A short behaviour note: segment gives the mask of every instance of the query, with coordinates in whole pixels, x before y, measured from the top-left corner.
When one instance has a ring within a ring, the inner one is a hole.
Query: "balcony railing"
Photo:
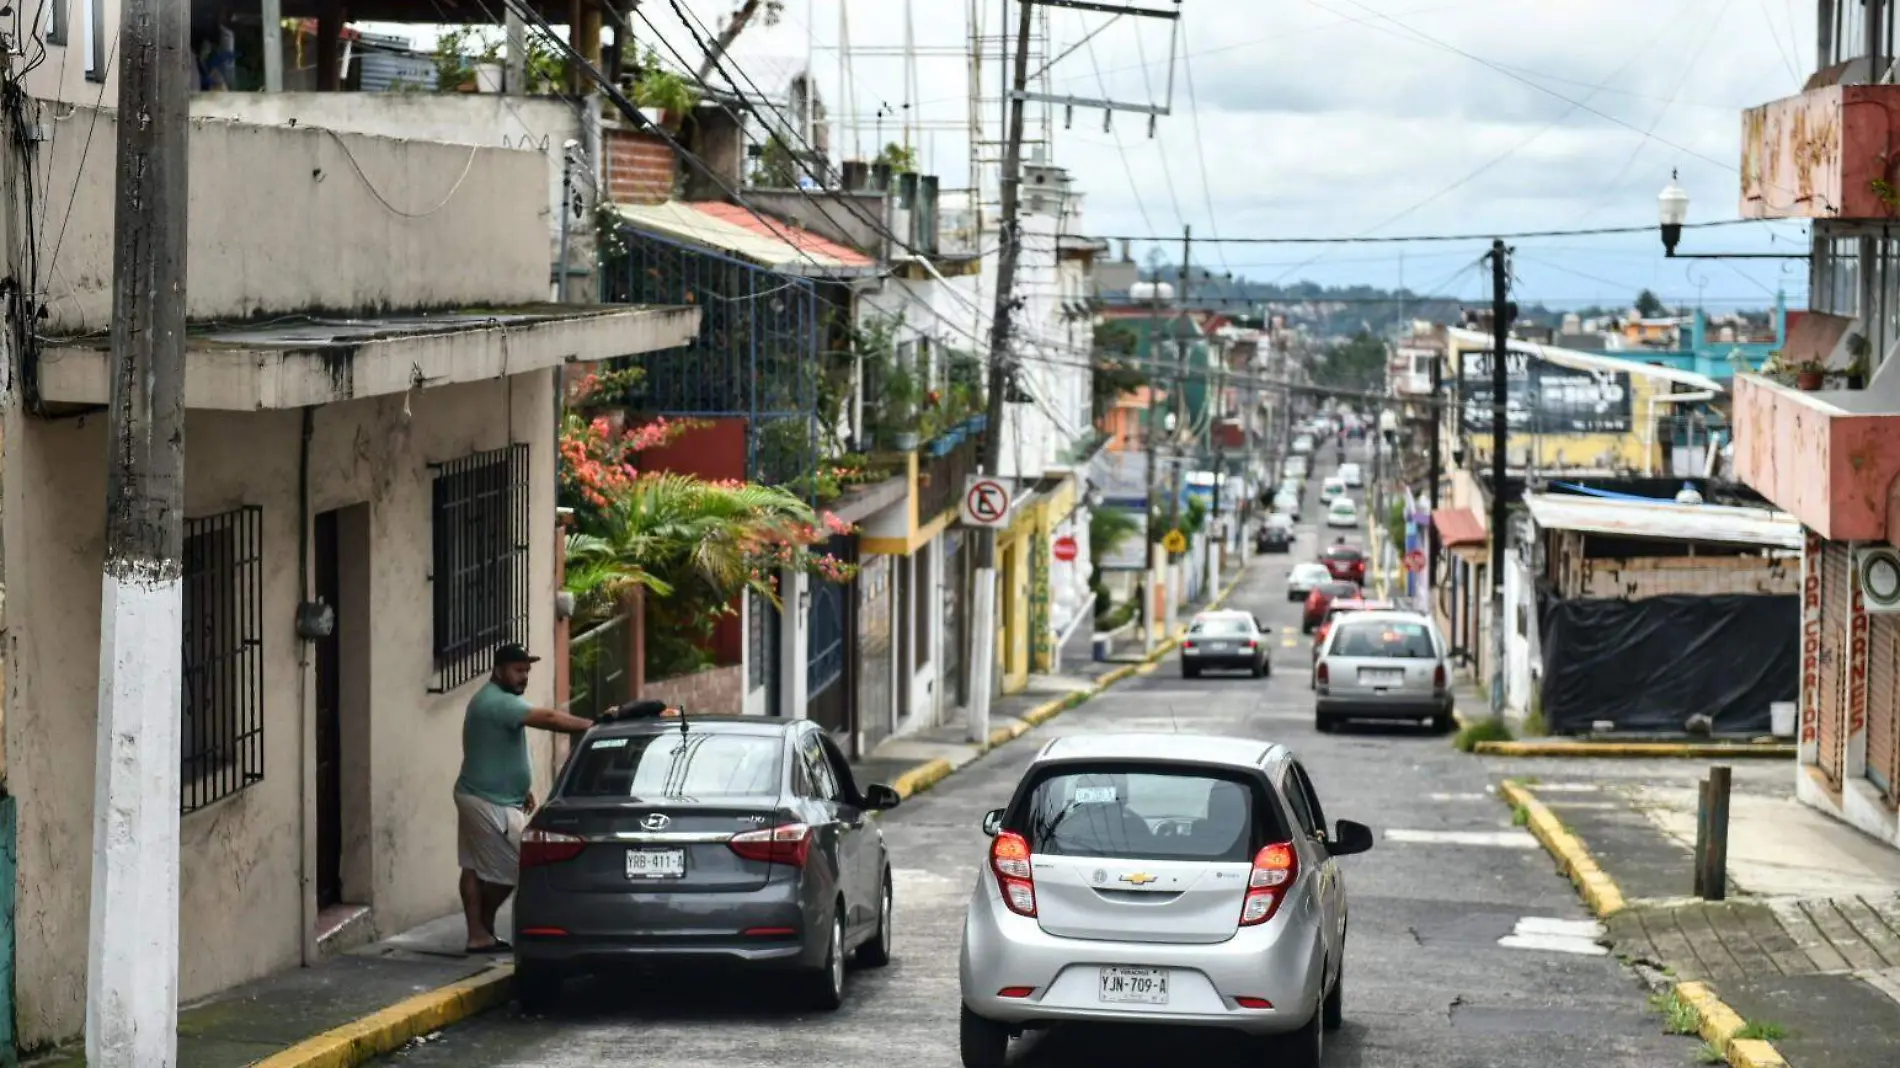
[[[1899,533],[1887,521],[1898,503],[1891,489],[1900,473],[1900,412],[1878,410],[1890,406],[1871,390],[1801,391],[1752,373],[1734,376],[1735,467],[1741,480],[1824,537],[1844,541],[1883,540]]]
[[[966,479],[977,472],[981,435],[979,418],[970,422],[979,424],[979,430],[969,431],[970,423],[920,450],[918,469],[914,491],[919,525],[927,525],[946,513],[957,509]]]

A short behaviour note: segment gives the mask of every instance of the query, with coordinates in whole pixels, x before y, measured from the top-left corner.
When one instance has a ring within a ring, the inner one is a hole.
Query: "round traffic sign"
[[[1184,552],[1188,547],[1188,543],[1184,534],[1178,530],[1170,530],[1163,539],[1163,546],[1166,551],[1172,554],[1178,554]]]
[[[988,524],[1000,523],[1009,510],[1009,492],[1001,483],[988,479],[978,479],[970,483],[966,495],[966,510],[977,523]]]
[[[1414,549],[1405,555],[1404,562],[1407,570],[1415,573],[1423,571],[1426,565],[1426,554],[1421,550]]]
[[[1079,554],[1079,546],[1073,537],[1064,535],[1055,539],[1052,544],[1052,554],[1056,560],[1066,562],[1075,560]]]

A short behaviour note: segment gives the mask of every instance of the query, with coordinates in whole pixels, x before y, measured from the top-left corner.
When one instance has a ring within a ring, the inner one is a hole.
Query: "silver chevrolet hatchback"
[[[1342,820],[1329,832],[1318,796],[1297,758],[1286,747],[1254,739],[1168,734],[1107,734],[1059,738],[1044,748],[1022,777],[1008,806],[984,816],[991,847],[968,907],[960,957],[962,1061],[966,1068],[1001,1067],[1011,1038],[1031,1029],[1075,1022],[1218,1027],[1260,1036],[1280,1045],[1281,1063],[1306,1068],[1320,1063],[1323,1033],[1341,1026],[1343,1002],[1342,967],[1348,923],[1346,891],[1335,858],[1370,850],[1374,837],[1365,825]]]

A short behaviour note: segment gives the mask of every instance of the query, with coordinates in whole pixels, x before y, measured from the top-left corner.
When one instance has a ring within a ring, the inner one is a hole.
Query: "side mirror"
[[[1328,852],[1335,857],[1364,853],[1372,849],[1375,843],[1373,832],[1364,824],[1342,819],[1336,822],[1336,832],[1332,841],[1327,844]]]
[[[1004,809],[999,808],[988,811],[983,817],[981,825],[984,835],[993,838],[999,834],[1002,828],[1004,813]]]
[[[877,811],[887,810],[897,807],[903,799],[892,787],[882,784],[874,784],[867,787],[864,792],[864,800],[867,808]]]

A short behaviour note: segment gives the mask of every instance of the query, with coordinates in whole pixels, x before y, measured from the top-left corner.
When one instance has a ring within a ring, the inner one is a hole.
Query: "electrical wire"
[[[327,127],[325,131],[338,146],[363,184],[382,207],[391,213],[405,219],[419,219],[431,216],[447,206],[463,186],[469,175],[481,146],[471,145],[460,173],[443,196],[432,206],[422,211],[412,212],[397,207],[379,190],[364,170],[342,135]]]
[[[1194,138],[1204,204],[1207,211],[1210,235],[1219,239],[1219,216],[1214,207],[1209,169],[1199,116],[1198,102],[1192,70],[1193,64],[1182,62],[1182,66],[1189,103],[1189,115]],[[1214,248],[1224,270],[1231,277],[1234,269],[1227,261],[1224,248],[1218,242]],[[1187,25],[1184,20],[1181,27],[1181,46],[1184,53],[1187,48]]]
[[[1396,236],[1380,236],[1364,235],[1272,237],[1262,236],[1228,236],[1205,239],[1225,244],[1299,245],[1304,244],[1382,244],[1490,241],[1495,239],[1516,240],[1558,237],[1575,237],[1656,233],[1657,226],[1626,226],[1451,234],[1423,234]],[[1684,224],[1684,229],[1706,229],[1777,222],[1782,220],[1727,219]],[[1163,242],[1178,240],[1178,235],[1140,234],[1102,235],[1101,239],[1110,241]]]

